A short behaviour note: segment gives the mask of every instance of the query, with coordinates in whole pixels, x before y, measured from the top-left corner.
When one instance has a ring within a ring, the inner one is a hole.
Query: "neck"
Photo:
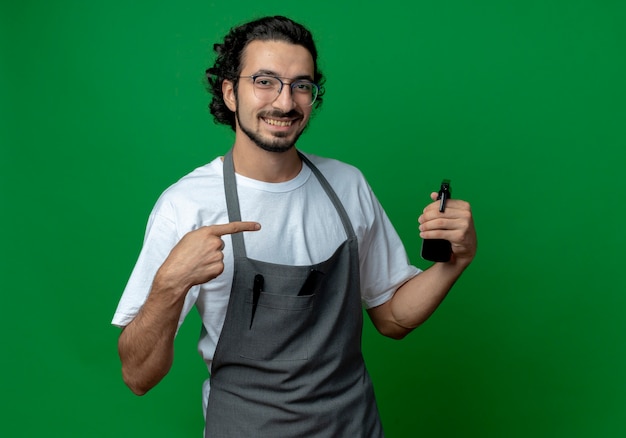
[[[233,148],[233,159],[236,173],[256,180],[273,183],[283,182],[288,181],[296,177],[302,168],[302,163],[295,146],[284,152],[270,152],[262,149],[255,145],[245,145],[236,142]]]

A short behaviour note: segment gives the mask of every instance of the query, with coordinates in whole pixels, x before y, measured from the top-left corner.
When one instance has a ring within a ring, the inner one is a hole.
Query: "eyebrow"
[[[281,79],[300,80],[307,80],[313,82],[313,78],[309,75],[301,75],[289,78],[280,76],[275,72],[270,70],[266,70],[260,69],[262,70],[257,70],[257,72],[251,75],[266,75],[273,76],[277,77]]]

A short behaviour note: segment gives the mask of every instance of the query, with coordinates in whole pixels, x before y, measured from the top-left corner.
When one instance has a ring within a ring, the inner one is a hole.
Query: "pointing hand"
[[[224,243],[222,236],[241,232],[258,231],[261,227],[257,222],[231,222],[224,224],[205,226],[197,229],[186,234],[172,250],[160,269],[158,275],[176,283],[180,286],[184,286],[186,291],[194,285],[206,283],[220,275],[224,271],[223,256]]]

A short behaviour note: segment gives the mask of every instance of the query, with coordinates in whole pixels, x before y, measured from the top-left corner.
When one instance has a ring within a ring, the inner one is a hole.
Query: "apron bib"
[[[289,266],[259,261],[247,257],[242,233],[233,234],[234,276],[224,325],[217,344],[211,370],[210,391],[206,415],[205,438],[263,438],[302,437],[375,438],[383,436],[371,381],[361,353],[361,338],[363,321],[359,283],[358,242],[346,212],[334,191],[321,173],[307,158],[300,154],[301,159],[309,166],[336,208],[348,237],[328,260],[309,266]],[[234,169],[231,150],[224,158],[224,179],[229,221],[241,221]]]

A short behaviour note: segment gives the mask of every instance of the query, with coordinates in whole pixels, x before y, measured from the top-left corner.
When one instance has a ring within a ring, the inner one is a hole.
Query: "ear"
[[[233,112],[235,112],[237,107],[236,102],[236,97],[234,87],[234,83],[229,80],[223,80],[222,85],[223,99],[227,107]]]

